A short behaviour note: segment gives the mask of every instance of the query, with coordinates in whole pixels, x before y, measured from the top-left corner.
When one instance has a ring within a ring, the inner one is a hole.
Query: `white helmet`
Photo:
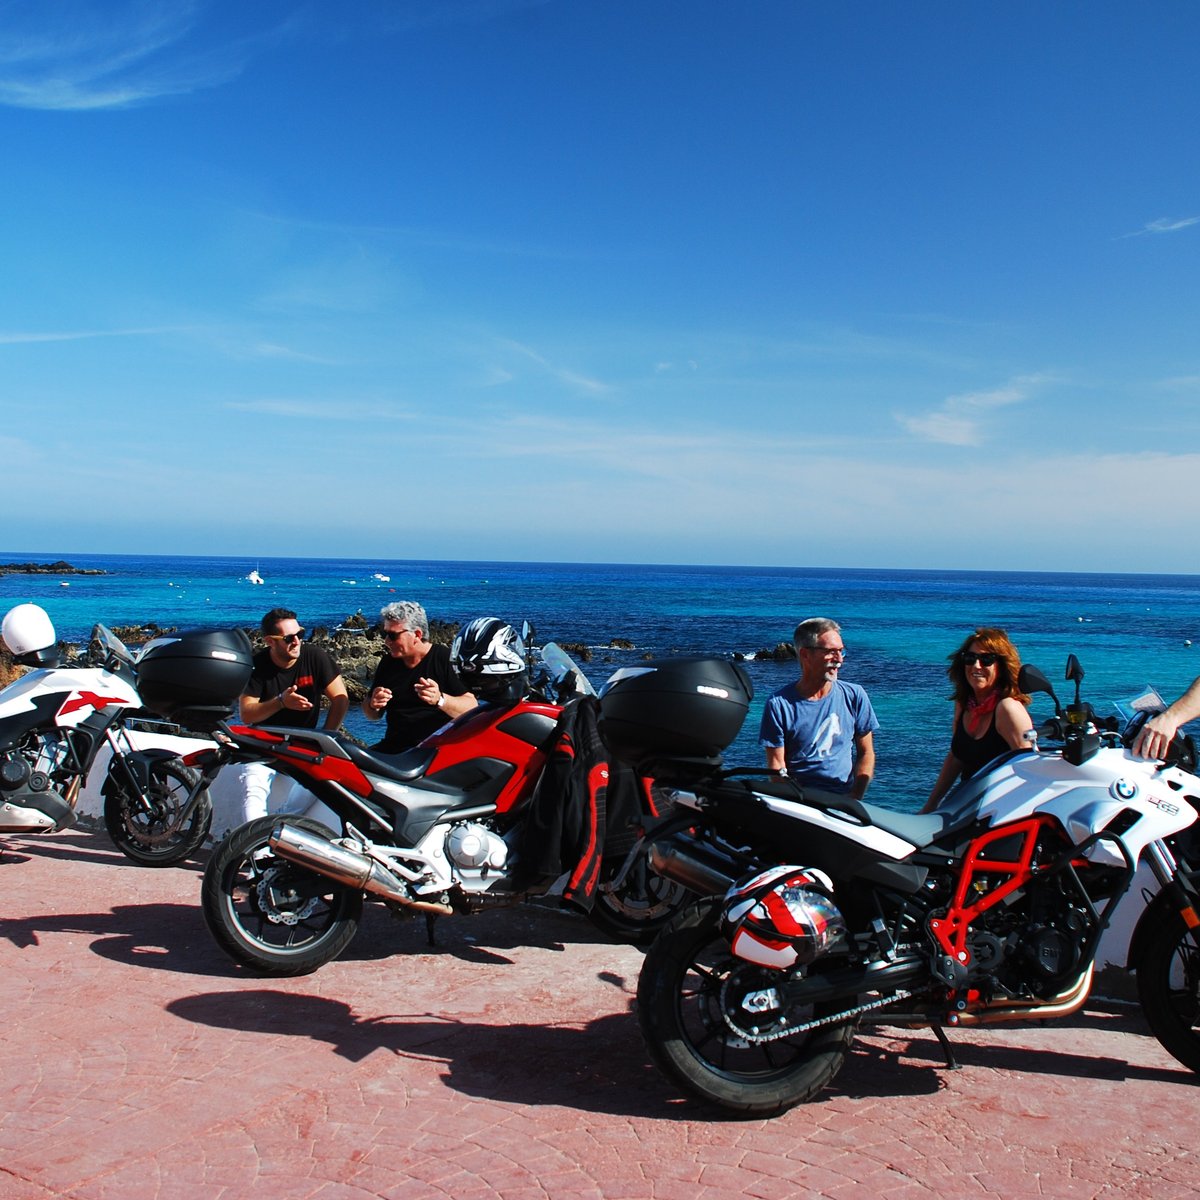
[[[527,683],[526,649],[522,638],[513,627],[496,618],[478,618],[468,623],[455,637],[451,649],[452,666],[468,688],[482,699],[494,702],[519,699],[526,689]]]
[[[845,923],[831,896],[833,884],[822,871],[783,864],[762,872],[731,887],[726,895],[722,916],[722,929],[735,955],[759,966],[781,970],[808,963],[843,939],[846,932]]]
[[[50,618],[43,608],[33,603],[24,603],[13,608],[4,616],[0,632],[5,644],[13,656],[19,660],[26,659],[39,665],[48,657],[45,652],[55,650],[56,634]]]

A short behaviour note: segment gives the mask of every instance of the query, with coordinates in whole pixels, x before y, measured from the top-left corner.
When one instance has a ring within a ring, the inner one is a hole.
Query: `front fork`
[[[133,806],[143,814],[152,813],[155,807],[150,791],[153,765],[157,762],[180,757],[176,753],[163,749],[136,749],[124,726],[118,726],[116,733],[111,727],[105,730],[104,736],[111,753],[108,773],[111,783],[126,790],[133,798]],[[190,790],[179,816],[181,822],[187,820],[210,782],[207,772],[202,771],[196,783]]]
[[[1200,949],[1200,917],[1196,906],[1200,899],[1196,879],[1191,870],[1180,865],[1179,861],[1166,843],[1160,840],[1149,844],[1146,850],[1146,860],[1160,887],[1160,891],[1172,908],[1180,915],[1191,934],[1193,940]]]

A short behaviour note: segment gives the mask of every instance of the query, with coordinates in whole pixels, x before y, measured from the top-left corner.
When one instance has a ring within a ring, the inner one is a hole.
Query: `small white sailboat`
[[[390,576],[388,575],[376,572],[373,576],[374,579],[381,582],[390,582]]]
[[[257,567],[245,576],[246,581],[254,585],[263,585],[265,582]]]

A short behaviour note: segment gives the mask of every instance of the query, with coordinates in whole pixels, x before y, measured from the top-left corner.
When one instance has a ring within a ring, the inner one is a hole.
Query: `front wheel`
[[[640,1026],[649,1053],[658,1068],[683,1091],[705,1103],[742,1116],[769,1117],[813,1098],[834,1078],[850,1051],[858,1018],[843,1013],[856,1002],[853,998],[798,1010],[786,1007],[780,986],[786,977],[780,972],[763,969],[734,956],[719,927],[722,899],[711,896],[688,907],[663,931],[648,952],[639,979],[637,1002]],[[802,1027],[816,1021],[822,1022],[807,1030]]]
[[[1136,969],[1139,998],[1152,1031],[1163,1046],[1181,1063],[1194,1072],[1200,1073],[1200,955],[1195,938],[1178,913],[1172,913],[1166,919],[1156,922],[1148,937]]]
[[[205,871],[201,892],[201,906],[206,923],[219,945],[233,960],[262,974],[284,977],[310,973],[337,957],[355,936],[362,910],[363,894],[279,857],[268,846],[271,831],[282,818],[269,816],[251,821],[231,832],[215,851]],[[327,837],[334,836],[324,825],[311,819],[288,817],[286,824]]]
[[[131,860],[143,866],[162,867],[182,862],[196,852],[204,842],[211,826],[212,810],[207,788],[189,810],[186,803],[201,779],[198,773],[177,760],[165,759],[151,763],[146,799],[136,793],[118,769],[110,773],[105,790],[104,816],[106,828],[118,849]]]

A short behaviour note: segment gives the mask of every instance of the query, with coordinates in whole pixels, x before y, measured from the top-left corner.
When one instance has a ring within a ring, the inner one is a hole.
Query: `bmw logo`
[[[1135,782],[1128,780],[1124,778],[1120,778],[1113,783],[1110,788],[1111,793],[1117,798],[1123,801],[1129,801],[1135,798],[1138,793],[1138,788]]]

